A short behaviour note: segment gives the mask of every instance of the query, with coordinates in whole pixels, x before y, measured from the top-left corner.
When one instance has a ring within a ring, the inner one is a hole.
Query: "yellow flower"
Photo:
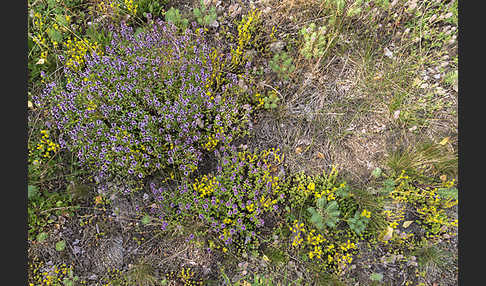
[[[371,212],[370,212],[365,209],[364,209],[361,214],[361,216],[368,218],[372,217],[371,216]]]
[[[307,190],[314,191],[315,189],[315,183],[314,182],[310,182],[307,187],[309,189]]]

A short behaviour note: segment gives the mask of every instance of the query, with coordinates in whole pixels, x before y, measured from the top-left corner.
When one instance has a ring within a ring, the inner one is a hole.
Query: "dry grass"
[[[365,183],[372,169],[384,164],[388,150],[395,149],[398,145],[412,148],[414,143],[408,138],[420,135],[425,140],[437,141],[446,136],[456,137],[457,132],[457,116],[453,111],[457,105],[457,99],[450,89],[439,95],[434,94],[443,84],[436,82],[425,88],[413,84],[420,72],[428,68],[426,63],[444,55],[436,50],[416,43],[408,36],[403,23],[412,18],[413,14],[407,10],[408,1],[399,1],[387,11],[377,8],[345,25],[334,48],[327,58],[305,60],[298,51],[301,46],[298,30],[309,23],[325,23],[329,17],[325,12],[325,1],[265,1],[260,9],[272,11],[266,14],[265,22],[269,30],[274,26],[278,27],[278,38],[283,40],[294,61],[296,69],[291,75],[290,81],[277,86],[282,100],[276,113],[263,116],[255,129],[255,142],[266,145],[280,146],[288,153],[287,160],[290,168],[312,172],[335,164],[358,183]],[[425,11],[431,8],[423,3],[417,7]],[[388,50],[392,51],[392,57],[387,54]],[[423,97],[428,91],[429,97]],[[418,53],[413,52],[418,46]]]

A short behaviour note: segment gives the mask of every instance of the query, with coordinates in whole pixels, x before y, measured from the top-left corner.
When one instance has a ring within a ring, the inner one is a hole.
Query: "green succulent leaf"
[[[46,240],[48,238],[48,234],[46,232],[42,232],[38,234],[36,238],[38,242],[42,242]]]
[[[317,202],[317,207],[322,210],[326,207],[327,203],[327,201],[325,197],[322,197],[318,199]]]
[[[385,193],[389,193],[394,190],[395,185],[395,181],[394,180],[389,178],[384,181],[383,182],[383,186],[384,186],[383,190]]]
[[[449,188],[443,188],[438,190],[437,193],[442,199],[452,199],[457,200],[458,198],[458,192],[457,188],[453,187]]]
[[[63,35],[58,31],[54,29],[51,28],[47,30],[47,32],[48,36],[52,39],[51,40],[58,42],[61,42],[63,39]]]
[[[66,242],[63,240],[60,241],[55,244],[55,249],[60,252],[64,250],[66,246]]]
[[[147,215],[145,215],[142,219],[141,221],[143,225],[146,225],[150,223],[151,221],[151,217]]]
[[[377,167],[372,171],[372,176],[375,178],[380,178],[382,174],[382,172],[381,168]]]

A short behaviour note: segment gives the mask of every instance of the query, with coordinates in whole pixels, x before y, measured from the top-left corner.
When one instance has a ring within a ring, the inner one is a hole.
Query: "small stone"
[[[219,26],[219,22],[216,20],[212,22],[209,26],[213,28],[218,28]]]
[[[391,59],[393,59],[393,54],[386,46],[384,49],[384,55],[390,58]]]
[[[309,145],[311,144],[311,140],[310,140],[306,138],[302,138],[304,139],[299,139],[297,143],[299,145]]]
[[[243,79],[241,79],[238,81],[238,85],[243,91],[244,93],[248,88]]]
[[[81,253],[82,252],[80,247],[78,246],[74,246],[73,249],[73,254],[76,255]]]
[[[272,42],[269,46],[271,52],[272,51],[274,53],[278,53],[282,50],[284,46],[284,42],[282,41],[278,41],[273,43]]]
[[[393,119],[397,120],[398,119],[400,114],[400,110],[396,110],[393,115]]]
[[[204,122],[199,118],[196,119],[196,124],[201,128],[205,127],[204,126]]]
[[[241,6],[236,3],[231,5],[230,5],[228,9],[229,17],[233,18],[237,16],[241,11],[242,10]]]

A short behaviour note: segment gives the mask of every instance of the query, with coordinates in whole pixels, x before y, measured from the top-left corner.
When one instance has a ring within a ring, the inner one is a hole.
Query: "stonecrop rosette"
[[[140,183],[143,179],[159,171],[163,174],[177,172],[186,177],[197,169],[204,153],[212,151],[219,146],[227,146],[237,137],[248,131],[247,125],[250,109],[241,107],[237,102],[237,75],[226,73],[224,84],[213,79],[221,76],[220,61],[224,60],[223,56],[215,57],[215,50],[204,39],[202,35],[189,29],[181,33],[176,27],[161,21],[156,21],[146,30],[135,33],[133,29],[124,25],[112,30],[113,38],[101,56],[93,52],[84,57],[84,66],[80,71],[64,68],[64,79],[50,82],[41,95],[34,99],[36,105],[46,109],[50,118],[60,131],[59,145],[76,154],[83,165],[91,169],[101,179],[117,177],[127,181]]]

